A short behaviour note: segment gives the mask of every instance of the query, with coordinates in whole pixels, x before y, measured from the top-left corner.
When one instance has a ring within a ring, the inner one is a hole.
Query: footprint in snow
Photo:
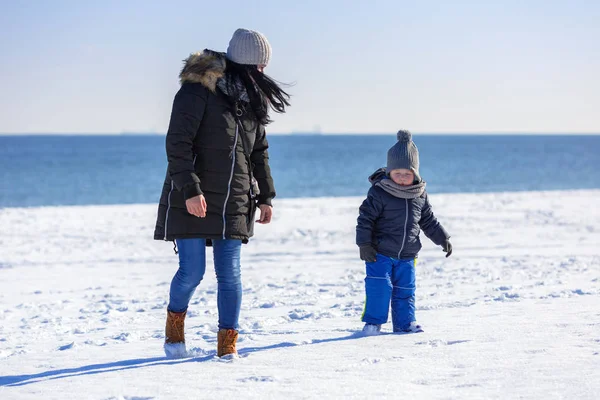
[[[69,350],[74,348],[75,346],[75,342],[71,342],[71,343],[58,347],[58,350],[61,351]]]
[[[246,378],[238,379],[239,382],[275,382],[276,380],[274,377],[270,376],[252,376]]]
[[[426,345],[432,347],[437,347],[442,346],[459,344],[463,343],[470,342],[470,340],[463,340],[447,341],[439,339],[434,339],[432,340],[417,342],[414,344],[421,345]]]

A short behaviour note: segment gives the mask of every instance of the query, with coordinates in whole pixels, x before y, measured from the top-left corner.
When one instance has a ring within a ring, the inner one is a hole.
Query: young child
[[[390,302],[391,300],[393,331],[403,333],[423,332],[421,326],[416,323],[414,302],[415,296],[415,267],[417,255],[421,248],[419,236],[420,230],[437,245],[442,246],[447,258],[452,254],[452,247],[449,241],[450,237],[434,215],[425,190],[425,183],[419,175],[419,155],[417,147],[413,142],[410,132],[401,130],[397,134],[398,142],[389,149],[387,156],[387,167],[379,169],[369,177],[372,186],[360,208],[356,231],[356,242],[360,249],[360,259],[366,262],[366,276],[365,280],[366,302],[362,320],[365,324],[362,332],[366,335],[376,335],[380,333],[381,325],[387,322]]]

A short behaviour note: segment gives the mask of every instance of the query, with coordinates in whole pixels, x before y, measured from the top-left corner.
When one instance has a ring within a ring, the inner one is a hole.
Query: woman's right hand
[[[206,201],[203,195],[199,195],[186,200],[186,208],[189,213],[198,217],[203,218],[206,216],[206,210],[207,208]]]

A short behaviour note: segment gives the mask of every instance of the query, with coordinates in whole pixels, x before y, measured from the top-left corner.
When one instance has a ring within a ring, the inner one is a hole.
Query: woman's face
[[[266,65],[261,65],[263,64],[257,66],[258,71],[262,73],[266,67]]]

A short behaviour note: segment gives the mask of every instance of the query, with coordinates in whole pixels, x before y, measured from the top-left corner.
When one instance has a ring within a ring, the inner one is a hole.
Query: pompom
[[[398,141],[403,142],[407,142],[411,141],[412,136],[410,132],[406,130],[399,130],[397,133],[397,135]]]

